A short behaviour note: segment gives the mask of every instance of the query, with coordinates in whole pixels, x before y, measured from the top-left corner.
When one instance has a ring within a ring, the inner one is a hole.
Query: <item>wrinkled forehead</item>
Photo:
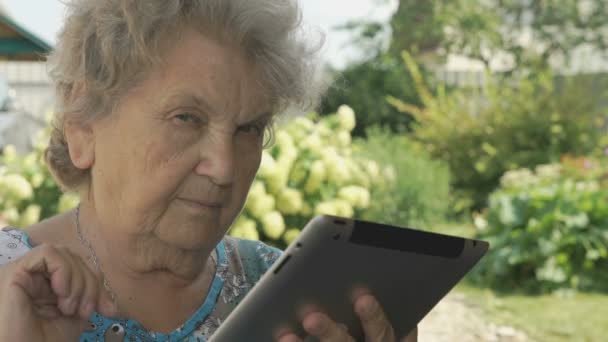
[[[138,89],[141,96],[144,91],[148,95],[155,93],[153,100],[165,103],[187,103],[214,113],[223,113],[242,116],[276,111],[272,94],[264,84],[260,71],[253,60],[239,47],[204,35],[194,30],[182,32],[177,40],[165,50],[160,59],[148,72],[141,86],[146,90]]]

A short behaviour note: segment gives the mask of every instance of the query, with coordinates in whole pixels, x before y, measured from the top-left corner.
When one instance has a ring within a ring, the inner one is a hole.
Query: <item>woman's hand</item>
[[[354,308],[361,321],[365,335],[365,341],[370,342],[394,342],[398,341],[393,329],[382,308],[372,295],[361,295],[355,302]],[[350,336],[344,326],[335,322],[325,314],[318,312],[309,314],[305,317],[302,323],[304,330],[309,334],[316,337],[322,342],[351,342],[356,340]],[[303,340],[294,334],[282,335],[278,342],[300,342]],[[417,329],[414,329],[407,337],[403,337],[400,341],[407,342],[413,342],[417,341]]]
[[[115,314],[114,306],[105,290],[100,288],[100,281],[89,269],[81,258],[66,248],[49,245],[42,245],[33,249],[13,263],[0,267],[0,341],[77,341],[87,325],[87,320],[95,309],[103,315],[111,316]]]

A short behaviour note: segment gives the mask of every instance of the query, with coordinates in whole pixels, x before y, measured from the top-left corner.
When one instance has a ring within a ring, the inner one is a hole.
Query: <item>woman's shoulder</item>
[[[8,226],[0,229],[0,266],[1,266],[17,259],[32,249],[32,246],[28,235],[23,230],[13,227]]]
[[[281,250],[260,241],[242,239],[229,236],[227,236],[223,239],[226,245],[227,252],[237,259],[241,265],[242,269],[249,279],[255,282],[267,271],[282,254]]]

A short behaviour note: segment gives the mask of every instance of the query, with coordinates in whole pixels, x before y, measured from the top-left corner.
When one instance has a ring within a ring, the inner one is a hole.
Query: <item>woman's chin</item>
[[[188,222],[179,223],[169,229],[157,232],[156,236],[166,245],[183,250],[197,250],[213,248],[219,241],[222,238],[223,234],[218,234],[218,229],[219,223],[211,224],[205,224]]]

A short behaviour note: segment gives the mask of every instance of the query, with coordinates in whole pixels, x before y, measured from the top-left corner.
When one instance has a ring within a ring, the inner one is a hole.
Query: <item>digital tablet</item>
[[[372,293],[382,306],[392,324],[398,339],[406,336],[422,319],[463,277],[485,254],[489,247],[488,242],[332,216],[318,216],[311,220],[298,237],[252,289],[212,336],[211,342],[244,341],[274,341],[288,330],[296,333],[307,341],[316,341],[313,337],[307,336],[301,325],[303,317],[311,311],[322,311],[334,320],[347,326],[350,334],[359,341],[363,341],[363,331],[359,320],[353,309],[355,298],[362,293]]]

